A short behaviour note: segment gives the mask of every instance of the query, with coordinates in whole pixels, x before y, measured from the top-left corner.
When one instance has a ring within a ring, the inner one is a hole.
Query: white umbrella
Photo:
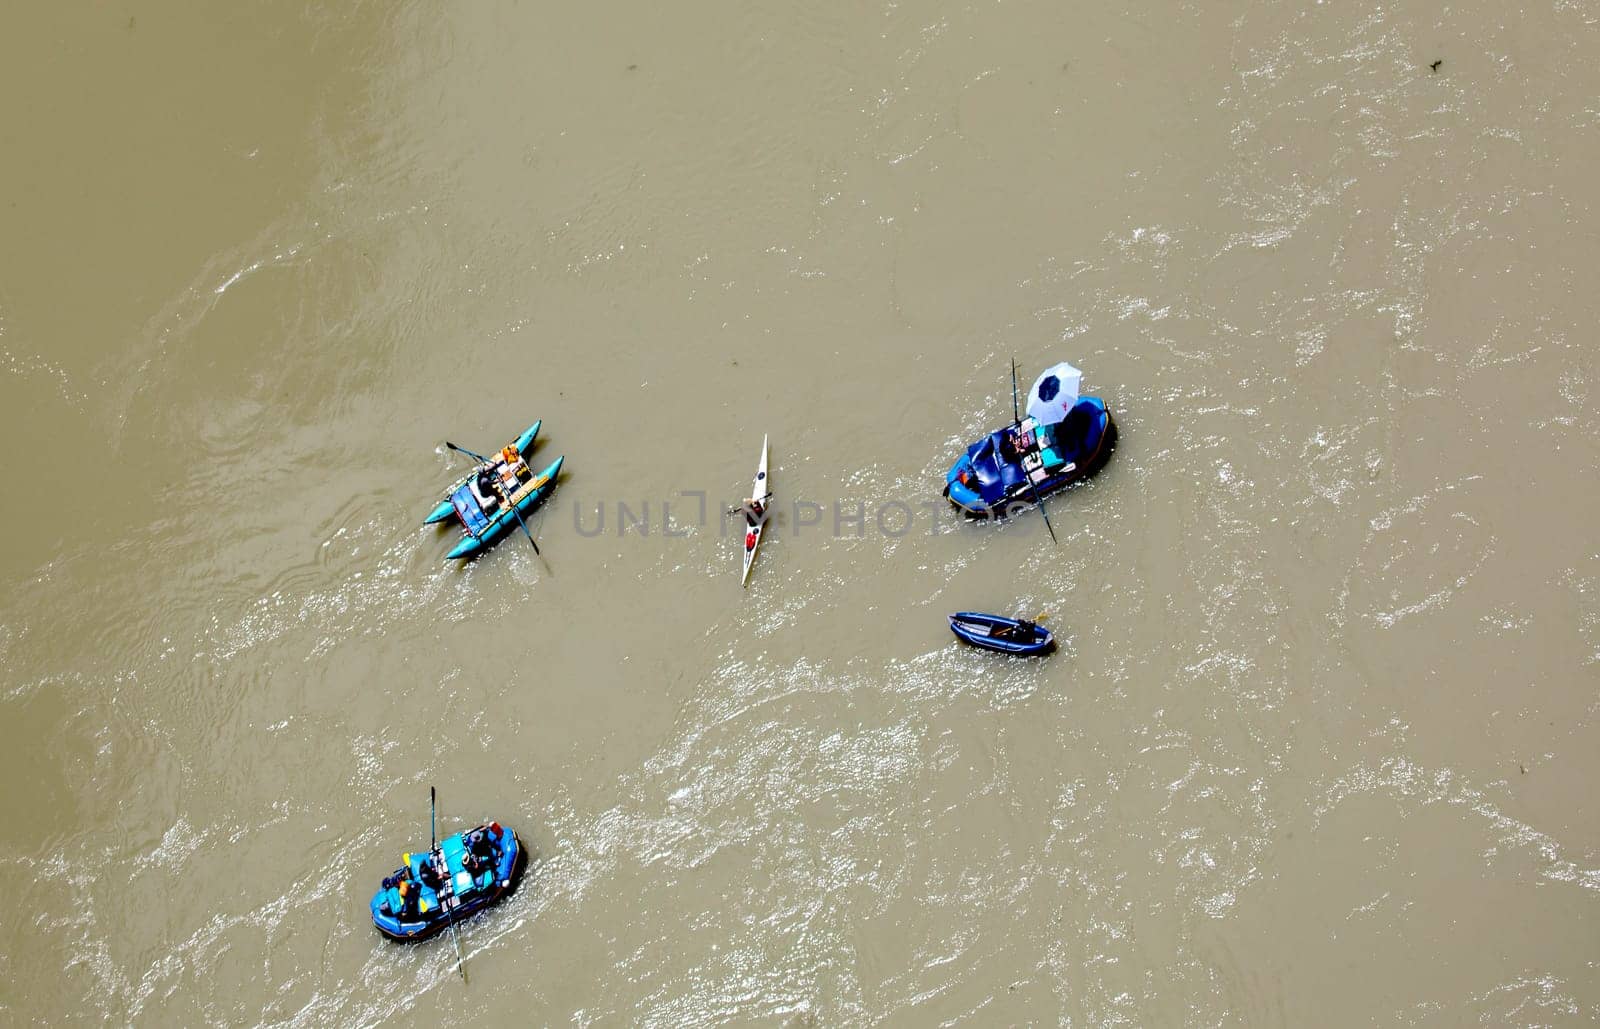
[[[1043,425],[1052,425],[1062,422],[1078,401],[1081,376],[1081,371],[1068,363],[1063,362],[1045,370],[1031,387],[1026,408],[1027,414]]]

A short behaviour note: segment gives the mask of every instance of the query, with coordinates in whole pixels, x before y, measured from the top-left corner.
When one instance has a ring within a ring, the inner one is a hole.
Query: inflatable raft
[[[384,881],[369,903],[373,923],[385,936],[398,941],[414,941],[428,938],[490,906],[514,891],[526,865],[526,854],[513,830],[492,822],[442,839],[436,848],[404,854],[404,864]]]

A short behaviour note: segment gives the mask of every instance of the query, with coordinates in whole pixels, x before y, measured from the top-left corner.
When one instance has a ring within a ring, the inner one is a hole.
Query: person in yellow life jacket
[[[402,918],[415,918],[418,912],[418,907],[420,899],[420,887],[411,879],[408,867],[403,869],[401,875],[391,880],[394,888],[400,899],[400,910],[393,913]]]

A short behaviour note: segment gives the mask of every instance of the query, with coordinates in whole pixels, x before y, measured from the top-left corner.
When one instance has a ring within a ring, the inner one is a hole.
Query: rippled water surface
[[[1080,7],[1044,2],[820,4],[283,3],[246,5],[18,4],[0,14],[0,425],[5,431],[0,590],[1,858],[18,885],[0,912],[0,1021],[21,1024],[997,1024],[1140,1025],[1577,1024],[1600,1018],[1600,572],[1595,170],[1600,153],[1600,9],[1592,3],[1398,5],[1374,0]],[[966,440],[1008,419],[1010,358],[1024,375],[1069,358],[1117,414],[1122,442],[1103,474],[1050,504],[1056,546],[1033,514],[1002,526],[962,523],[939,505],[939,478]],[[536,855],[516,897],[463,927],[467,985],[447,940],[403,949],[378,939],[364,908],[376,881],[425,835],[430,784],[446,831],[492,817],[517,827]],[[441,564],[449,539],[417,523],[462,465],[441,441],[491,448],[543,417],[535,465],[567,455],[562,484],[533,521],[545,558],[513,540],[467,568]],[[1047,661],[998,661],[955,644],[943,614],[965,608],[1048,613],[1063,646]],[[763,432],[771,435],[777,512],[747,591],[738,589],[738,542],[715,517],[747,487]],[[619,536],[618,503],[649,518]]]

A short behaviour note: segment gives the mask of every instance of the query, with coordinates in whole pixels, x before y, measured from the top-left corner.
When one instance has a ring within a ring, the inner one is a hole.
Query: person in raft
[[[432,852],[420,864],[419,870],[421,883],[436,893],[440,893],[445,881],[436,862],[438,852]]]
[[[393,889],[399,894],[401,902],[400,911],[392,911],[387,897],[382,904],[382,908],[391,914],[404,919],[414,919],[418,913],[418,903],[420,899],[420,891],[416,883],[410,877],[409,867],[404,867],[398,875],[385,877],[383,884],[384,890]]]
[[[493,869],[497,851],[484,828],[472,832],[464,838],[465,852],[462,859],[463,866],[468,873],[475,878],[485,871]]]
[[[1038,628],[1037,623],[1021,618],[1016,626],[1002,628],[994,634],[995,638],[1024,642],[1032,642],[1035,638],[1035,632]]]
[[[492,823],[487,829],[475,831],[471,836],[469,842],[469,853],[481,867],[492,867],[497,858],[499,849],[495,840],[491,835],[499,836],[499,827],[497,823]]]

